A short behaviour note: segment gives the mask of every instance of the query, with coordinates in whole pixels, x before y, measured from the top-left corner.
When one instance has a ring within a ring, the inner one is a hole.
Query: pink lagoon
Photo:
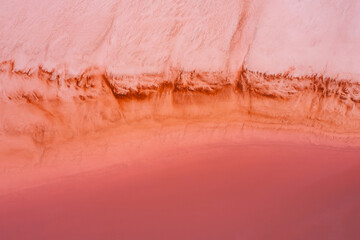
[[[231,239],[248,240],[329,239],[360,240],[360,26],[360,2],[350,0],[325,1],[295,0],[243,0],[129,1],[109,0],[75,1],[15,0],[2,3],[0,9],[0,239],[8,240],[37,239]]]

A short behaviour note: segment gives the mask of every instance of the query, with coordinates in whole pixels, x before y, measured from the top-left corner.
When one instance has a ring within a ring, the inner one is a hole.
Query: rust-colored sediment
[[[13,62],[3,62],[2,67],[1,78],[14,84],[4,84],[1,114],[1,126],[3,134],[31,134],[35,142],[44,143],[80,135],[89,132],[114,126],[118,127],[133,122],[146,119],[150,122],[174,121],[178,124],[199,121],[210,123],[240,123],[250,127],[273,129],[291,129],[299,132],[310,132],[335,138],[351,140],[352,144],[356,144],[360,133],[360,84],[349,80],[333,79],[318,75],[295,77],[287,73],[272,75],[244,69],[237,74],[229,74],[222,72],[186,72],[173,69],[160,74],[122,75],[116,76],[94,67],[75,77],[60,76],[40,68],[34,72],[13,72]]]

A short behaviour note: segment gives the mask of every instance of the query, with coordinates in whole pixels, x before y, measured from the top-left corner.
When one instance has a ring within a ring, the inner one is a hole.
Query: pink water
[[[198,239],[360,239],[360,149],[340,149],[310,145],[277,143],[271,142],[260,144],[236,145],[217,144],[181,149],[141,159],[133,164],[124,164],[102,170],[79,174],[54,183],[23,190],[0,198],[0,239]]]

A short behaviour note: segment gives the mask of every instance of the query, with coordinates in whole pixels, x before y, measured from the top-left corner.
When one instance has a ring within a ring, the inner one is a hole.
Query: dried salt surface
[[[357,223],[359,219],[360,99],[360,26],[360,3],[356,1],[287,1],[283,0],[223,1],[121,1],[15,0],[1,3],[0,16],[0,230],[1,239],[218,239],[360,239]]]
[[[167,71],[170,67],[187,71],[211,72],[224,71],[236,72],[246,61],[246,67],[254,71],[270,73],[282,73],[291,69],[301,75],[321,74],[333,77],[343,74],[358,75],[360,26],[359,21],[360,5],[358,1],[343,0],[339,1],[290,1],[282,0],[260,1],[240,1],[234,0],[222,2],[212,0],[200,1],[153,1],[145,3],[140,1],[68,1],[57,0],[52,2],[37,0],[26,1],[17,0],[9,2],[3,2],[0,11],[1,24],[0,43],[0,61],[13,61],[15,71],[32,72],[40,67],[66,78],[82,74],[88,68],[99,67],[114,75],[129,75],[147,73],[160,73]]]

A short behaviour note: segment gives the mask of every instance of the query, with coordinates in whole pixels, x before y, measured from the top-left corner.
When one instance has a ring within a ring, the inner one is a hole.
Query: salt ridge
[[[264,1],[260,0],[246,1],[233,0],[222,2],[212,0],[200,1],[162,1],[158,0],[149,2],[135,1],[66,1],[58,0],[50,2],[41,0],[26,1],[16,0],[3,3],[0,12],[0,62],[13,61],[15,71],[31,72],[36,71],[39,66],[45,70],[67,78],[82,75],[88,68],[99,67],[114,75],[129,75],[161,73],[173,68],[186,71],[235,73],[242,67],[255,71],[267,73],[281,73],[288,72],[297,76],[315,74],[336,78],[343,78],[359,80],[360,47],[358,43],[360,38],[360,2],[344,0],[338,1],[292,1],[278,0]]]

